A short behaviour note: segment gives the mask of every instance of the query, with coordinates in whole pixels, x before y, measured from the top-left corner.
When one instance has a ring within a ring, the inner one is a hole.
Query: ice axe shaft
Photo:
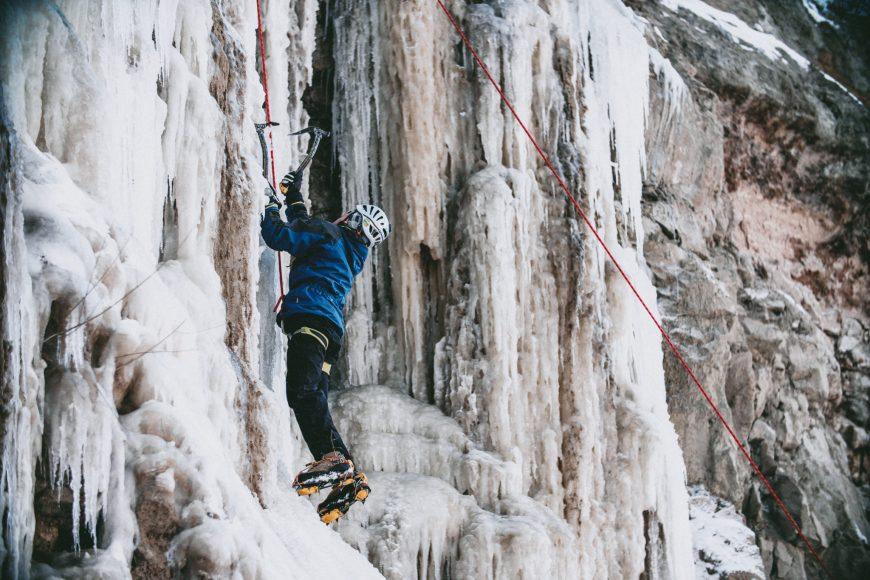
[[[310,138],[308,151],[305,157],[295,171],[298,174],[305,170],[311,162],[321,142],[324,137],[330,137],[331,133],[316,127],[309,127],[290,134],[291,136],[305,134],[309,134]]]
[[[261,148],[262,166],[262,172],[263,176],[267,181],[269,180],[268,169],[268,162],[269,158],[268,145],[265,136],[265,130],[267,127],[278,126],[278,122],[268,122],[264,123],[255,123],[255,125]]]

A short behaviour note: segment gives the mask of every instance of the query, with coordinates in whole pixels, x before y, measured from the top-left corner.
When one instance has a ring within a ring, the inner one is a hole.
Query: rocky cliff
[[[258,56],[256,2],[6,2],[2,8],[2,295],[2,552],[3,577],[296,577],[819,578],[823,575],[644,313],[434,1],[263,0],[265,63]],[[870,559],[867,512],[870,369],[867,58],[861,44],[869,16],[856,2],[676,0],[455,1],[446,3],[619,260],[836,577],[858,578]],[[332,403],[340,429],[372,481],[373,495],[330,531],[318,521],[310,503],[288,492],[290,478],[308,458],[283,394],[284,342],[272,315],[279,274],[274,254],[257,241],[263,188],[254,123],[264,120],[263,64],[268,71],[278,171],[297,161],[304,146],[286,134],[311,122],[335,136],[313,166],[305,191],[315,214],[331,219],[354,202],[376,202],[390,213],[396,232],[373,256],[352,293],[343,360],[333,380]]]
[[[662,310],[729,417],[814,543],[825,547],[825,556],[835,577],[859,577],[868,557],[864,528],[867,504],[867,267],[868,137],[866,57],[856,42],[869,17],[837,2],[822,12],[818,3],[711,3],[667,1],[665,10],[638,2],[635,7],[663,36],[648,35],[689,84],[693,103],[675,129],[653,114],[647,137],[652,160],[646,182],[645,216],[654,232],[647,247]],[[671,417],[680,435],[689,479],[736,503],[758,534],[767,573],[773,577],[803,577],[808,555],[792,545],[794,533],[723,433],[692,401],[695,395],[681,368],[666,359]]]

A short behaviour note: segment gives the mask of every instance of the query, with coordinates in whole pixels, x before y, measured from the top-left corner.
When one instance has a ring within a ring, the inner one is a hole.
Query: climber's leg
[[[338,345],[325,344],[315,336],[298,329],[290,334],[287,358],[287,401],[294,411],[302,434],[315,460],[319,460],[328,453],[335,451],[350,459],[350,455],[333,422],[328,406],[329,369],[333,360],[333,352],[337,355]]]

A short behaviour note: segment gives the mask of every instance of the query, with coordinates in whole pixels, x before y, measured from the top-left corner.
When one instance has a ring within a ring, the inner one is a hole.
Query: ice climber
[[[352,457],[333,423],[327,400],[330,368],[337,360],[344,331],[344,306],[355,276],[360,273],[371,248],[383,242],[390,235],[391,225],[384,211],[375,205],[358,205],[333,223],[309,216],[301,192],[302,173],[291,172],[282,179],[279,189],[285,195],[287,223],[280,218],[281,204],[275,196],[271,196],[261,223],[261,235],[272,250],[289,252],[294,258],[283,303],[277,321],[288,337],[286,391],[289,405],[293,409],[303,437],[314,459],[294,479],[293,486],[300,495],[309,495],[326,488],[333,488],[325,500],[318,505],[318,514],[327,525],[344,515],[355,501],[365,501],[370,491],[366,475],[356,468]]]

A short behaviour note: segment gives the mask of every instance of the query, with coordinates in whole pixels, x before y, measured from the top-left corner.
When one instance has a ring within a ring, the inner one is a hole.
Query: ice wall
[[[2,9],[3,256],[3,446],[0,509],[4,510],[2,577],[54,576],[165,577],[172,574],[219,577],[310,577],[316,574],[378,576],[369,563],[321,524],[309,505],[288,492],[288,475],[299,468],[303,450],[292,430],[283,391],[266,388],[282,382],[283,360],[270,309],[276,294],[275,254],[260,254],[256,218],[263,200],[254,122],[264,118],[255,50],[256,10],[253,2],[107,2],[5,2]],[[305,120],[298,99],[310,79],[311,42],[316,2],[264,3],[274,118],[283,125],[275,134],[277,166],[287,167],[295,151],[284,134]]]
[[[375,267],[357,284],[351,358],[352,382],[400,377],[399,390],[442,410],[450,430],[467,438],[452,448],[418,422],[402,426],[388,409],[405,404],[402,392],[369,392],[379,402],[368,404],[348,393],[336,399],[340,417],[362,466],[392,474],[377,480],[368,510],[346,524],[341,533],[391,577],[440,577],[462,569],[467,542],[486,547],[508,532],[519,546],[537,546],[538,532],[511,527],[509,516],[476,528],[463,499],[449,521],[416,519],[417,502],[451,503],[451,490],[474,495],[477,510],[506,517],[510,501],[525,502],[525,518],[544,529],[551,518],[568,522],[571,532],[552,533],[546,561],[557,578],[560,570],[578,570],[579,577],[692,576],[692,556],[682,458],[666,407],[660,338],[598,247],[578,225],[531,146],[433,2],[407,2],[391,5],[368,1],[345,5],[336,17],[336,95],[333,109],[345,201],[372,200],[387,207],[398,226],[389,246],[389,276]],[[541,3],[513,1],[481,4],[449,3],[523,118],[556,161],[649,303],[656,301],[642,253],[641,184],[645,161],[644,132],[651,70],[668,78],[670,105],[677,111],[685,90],[675,72],[644,42],[643,23],[619,2],[556,1]],[[457,474],[479,453],[503,468],[482,468],[473,485]],[[390,288],[391,313],[372,318],[367,307],[385,287]],[[505,559],[496,575],[523,575],[522,559]],[[394,549],[409,536],[423,538],[410,549]],[[375,499],[381,481],[395,499]],[[437,561],[429,573],[415,553]],[[395,323],[384,328],[377,323],[391,314]]]

